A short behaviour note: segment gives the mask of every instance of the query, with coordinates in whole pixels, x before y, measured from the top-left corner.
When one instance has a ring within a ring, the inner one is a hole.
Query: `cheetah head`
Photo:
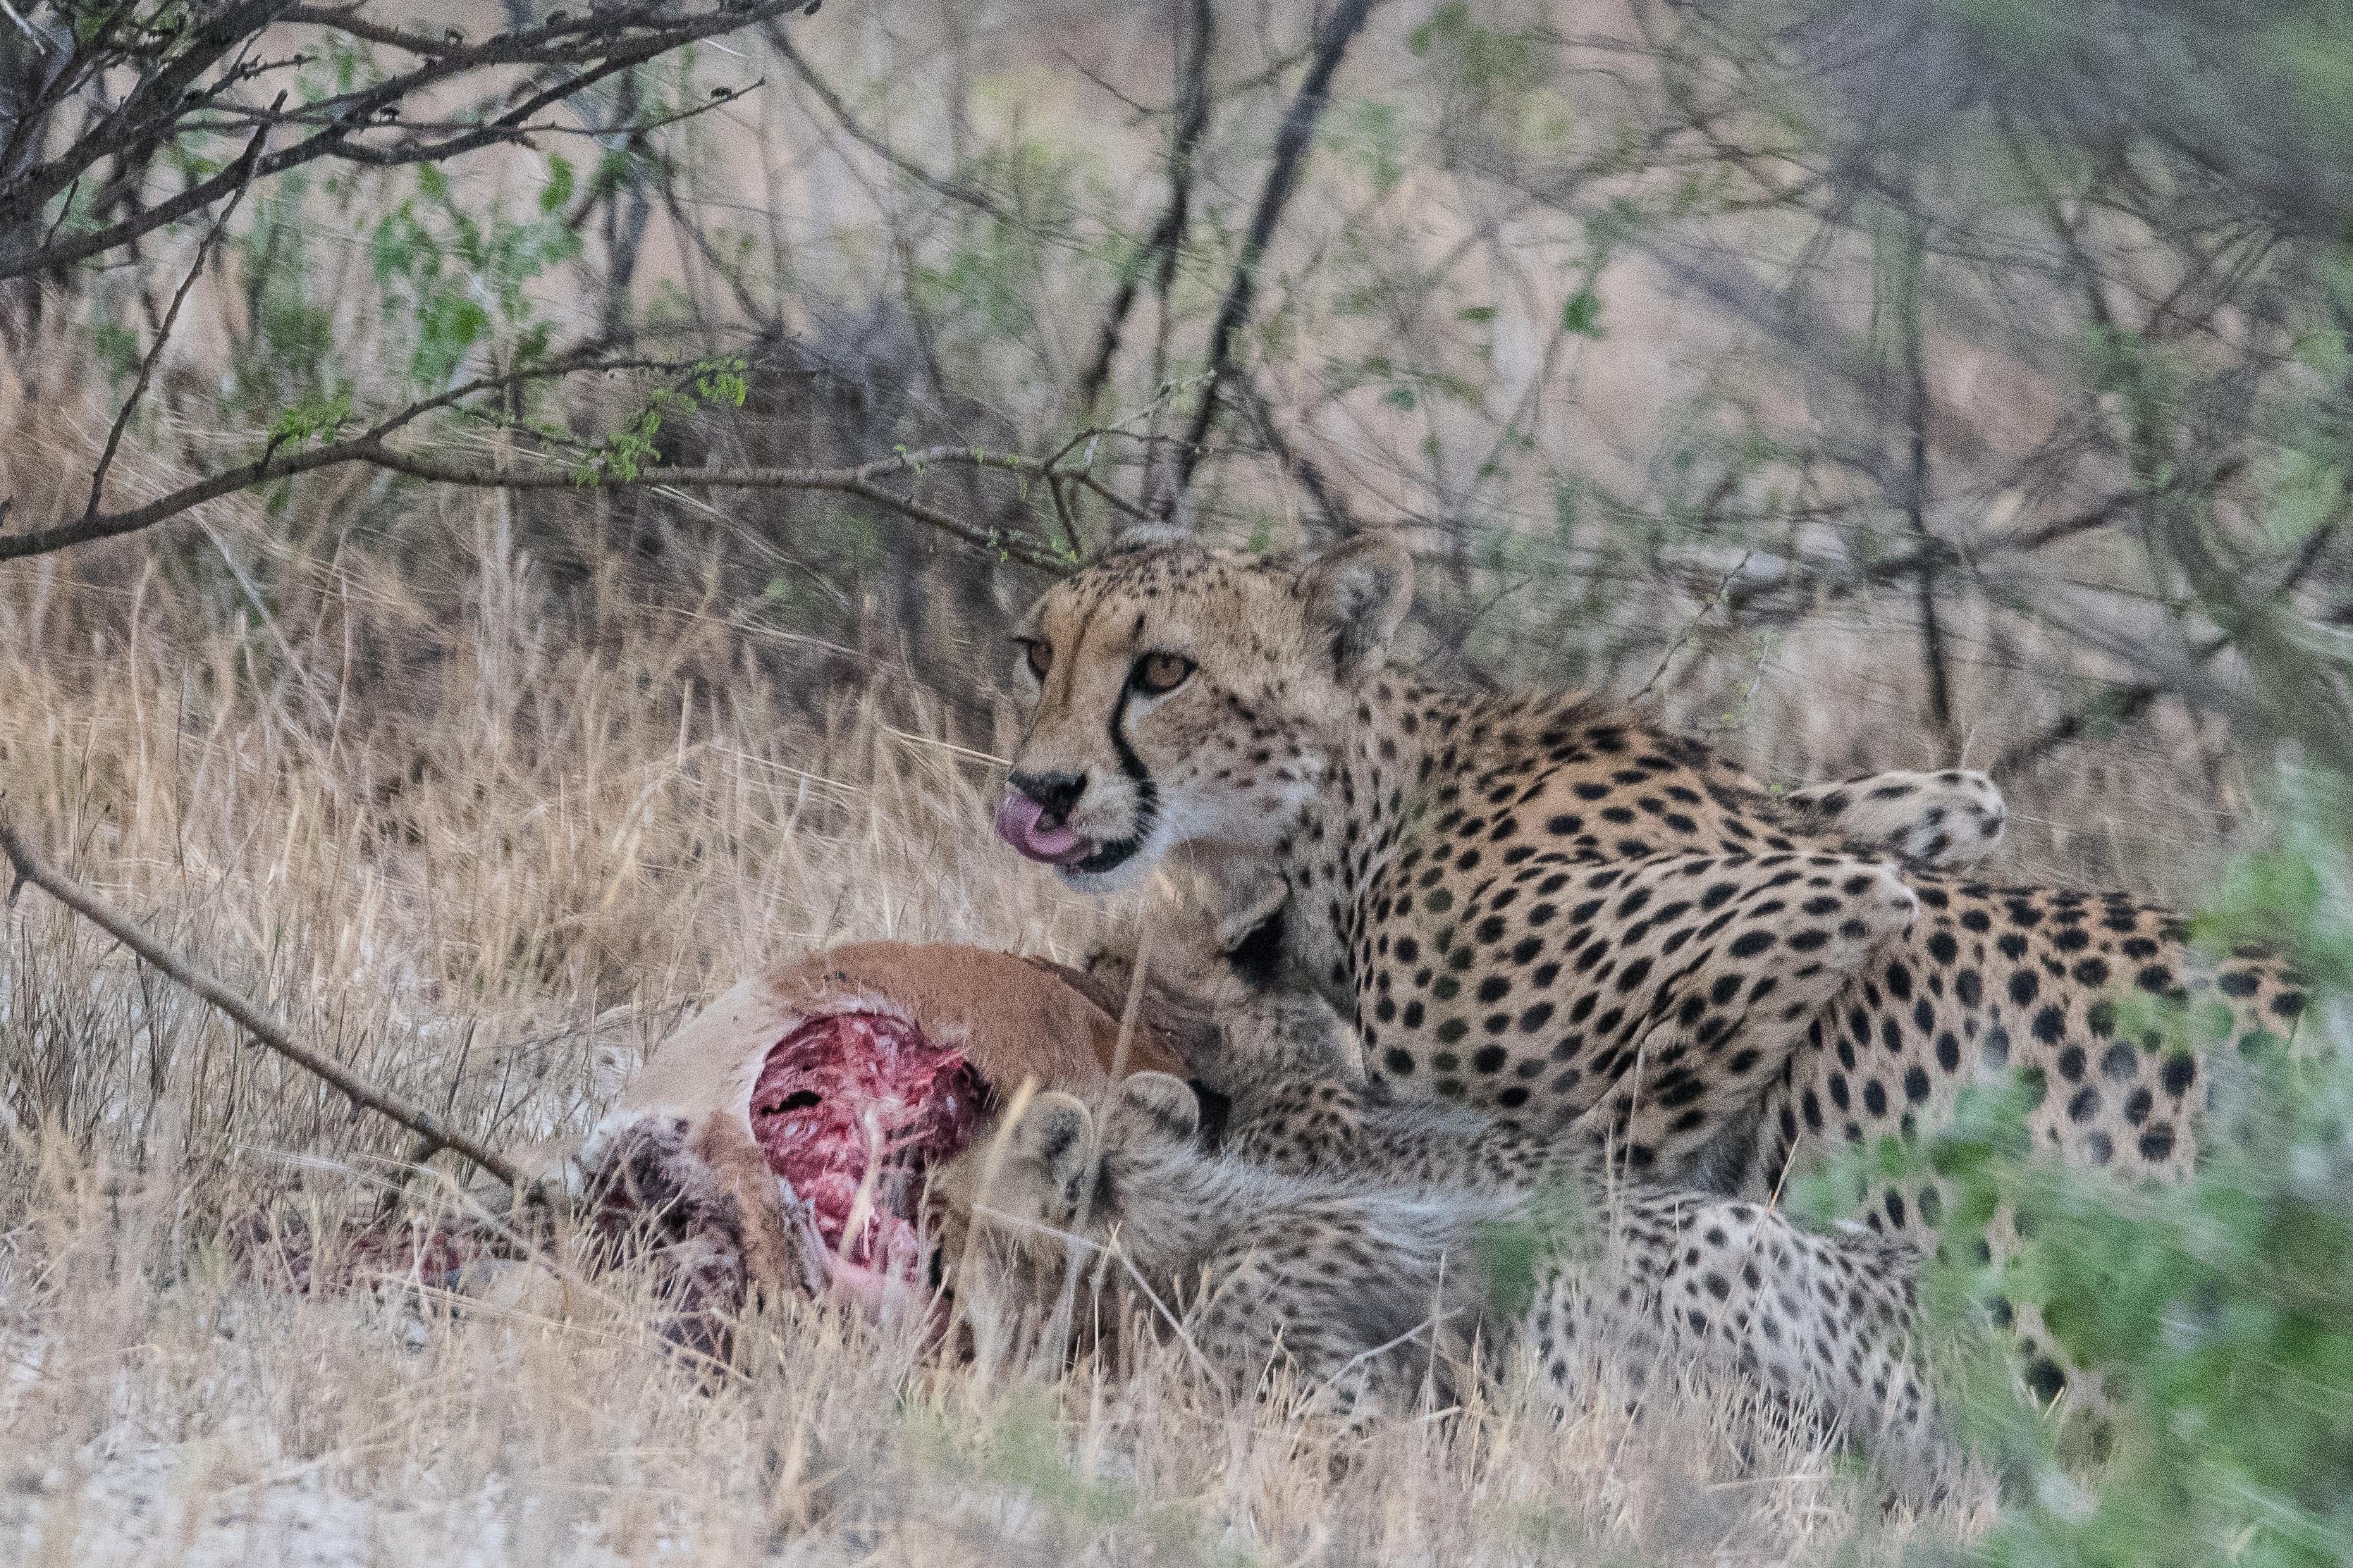
[[[1247,850],[1273,845],[1317,787],[1328,745],[1354,711],[1353,689],[1375,670],[1412,599],[1411,557],[1392,541],[1366,535],[1304,563],[1164,542],[1117,552],[1048,591],[1016,632],[1016,676],[1030,708],[996,828],[1009,845],[1082,891],[1103,892],[1135,884],[1170,848],[1200,842]]]

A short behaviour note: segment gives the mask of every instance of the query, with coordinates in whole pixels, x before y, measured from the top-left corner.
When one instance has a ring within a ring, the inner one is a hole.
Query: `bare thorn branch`
[[[1030,458],[966,447],[938,447],[843,468],[647,467],[630,475],[600,475],[585,481],[572,470],[549,467],[506,468],[460,463],[400,451],[385,444],[384,435],[407,421],[415,411],[406,409],[364,434],[302,451],[269,453],[256,461],[186,485],[144,506],[12,537],[0,535],[0,563],[151,529],[212,500],[276,479],[347,464],[364,464],[434,483],[515,490],[574,490],[594,488],[689,487],[824,491],[859,496],[943,532],[990,558],[1006,558],[1059,575],[1076,564],[1070,556],[1031,538],[975,524],[878,482],[934,467],[975,467],[1039,479],[1066,478],[1106,495],[1100,482],[1079,471],[1056,468]],[[474,392],[502,384],[501,379],[474,384]]]
[[[377,1112],[439,1148],[452,1149],[503,1183],[521,1198],[531,1188],[511,1160],[431,1114],[294,1040],[235,991],[153,939],[133,920],[43,861],[0,806],[0,845],[16,874],[9,900],[28,881],[108,933],[163,974],[226,1016],[258,1044],[325,1081],[358,1107]]]
[[[934,193],[971,207],[1009,226],[1022,226],[1018,216],[985,191],[932,172],[895,151],[884,141],[866,129],[838,93],[825,81],[792,43],[780,22],[771,20],[764,30],[771,45],[787,62],[845,133],[884,161],[892,168]]]
[[[171,340],[180,311],[237,208],[252,184],[253,174],[270,131],[267,124],[258,130],[233,167],[243,172],[240,179],[198,245],[195,256],[157,328],[154,342],[142,360],[135,380],[111,425],[99,461],[93,472],[83,516],[85,521],[97,515],[103,500],[105,483],[129,424],[149,387],[155,368]]]
[[[1223,384],[1230,372],[1236,342],[1254,307],[1261,266],[1278,223],[1296,191],[1299,174],[1317,124],[1329,100],[1331,83],[1351,42],[1365,26],[1376,0],[1342,0],[1320,31],[1310,68],[1281,124],[1273,156],[1210,334],[1208,384],[1204,386],[1189,433],[1179,450],[1174,490],[1155,510],[1171,513],[1188,489],[1219,405]]]

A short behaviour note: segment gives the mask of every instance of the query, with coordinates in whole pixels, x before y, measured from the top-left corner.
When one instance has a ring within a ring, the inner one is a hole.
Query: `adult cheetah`
[[[1254,973],[1311,988],[1353,1023],[1367,1076],[1400,1095],[1453,1099],[1522,1125],[1607,1141],[1634,1175],[1762,1196],[1823,1144],[1913,1134],[1947,1118],[1962,1086],[2015,1068],[2042,1091],[2033,1136],[2058,1157],[2132,1175],[2179,1173],[2193,1160],[2209,1063],[2128,1024],[2136,1002],[2221,1001],[2242,1048],[2294,1029],[2304,988],[2274,956],[2248,950],[2209,966],[2190,953],[2178,916],[2122,896],[1993,885],[1926,868],[1905,874],[1918,916],[1871,940],[1829,995],[1794,1018],[1777,998],[1884,900],[1889,878],[1856,868],[1827,889],[1805,882],[1818,858],[1856,859],[1823,811],[1788,805],[1698,743],[1670,734],[1627,705],[1594,695],[1500,696],[1439,689],[1385,666],[1383,654],[1411,598],[1410,558],[1390,542],[1367,537],[1303,563],[1157,542],[1115,554],[1048,590],[1020,627],[1017,671],[1034,701],[997,826],[1010,843],[1083,890],[1129,886],[1174,850],[1209,887],[1223,942]],[[1928,1178],[1868,1194],[1871,1225],[1926,1239],[1943,1218],[1943,1194]],[[2057,1360],[2033,1353],[2029,1379],[2048,1393],[2064,1379]],[[1725,937],[1740,902],[1783,923]],[[2038,1328],[2021,1302],[2020,1331],[2031,1349]]]
[[[1460,1397],[1465,1378],[1523,1355],[1553,1402],[1573,1409],[1601,1366],[1637,1389],[1661,1365],[1749,1379],[1760,1394],[1862,1440],[1898,1493],[1925,1496],[1948,1473],[1953,1458],[1916,1355],[1913,1254],[1877,1238],[1810,1236],[1771,1207],[1700,1194],[1588,1185],[1568,1213],[1509,1183],[1396,1184],[1277,1168],[1201,1146],[1194,1089],[1165,1073],[1126,1079],[1100,1122],[1082,1100],[1052,1092],[1011,1109],[1012,1125],[960,1156],[935,1183],[944,1246],[961,1292],[987,1270],[997,1295],[1041,1310],[1066,1279],[1073,1241],[1098,1262],[1083,1275],[1098,1291],[1139,1286],[1145,1312],[1176,1328],[1229,1392],[1248,1394],[1287,1365],[1308,1408],[1356,1425],[1414,1409],[1428,1386],[1441,1406]],[[1534,1226],[1533,1279],[1499,1265],[1495,1226]]]

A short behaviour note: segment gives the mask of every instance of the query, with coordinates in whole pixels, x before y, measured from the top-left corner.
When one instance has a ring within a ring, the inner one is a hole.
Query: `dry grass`
[[[1338,1466],[1328,1434],[1196,1388],[1175,1353],[1133,1367],[928,1364],[902,1336],[807,1311],[753,1325],[715,1382],[651,1346],[624,1284],[554,1320],[469,1310],[402,1291],[313,1299],[250,1280],[230,1264],[223,1229],[259,1212],[290,1222],[373,1210],[403,1144],[267,1058],[33,892],[0,923],[0,1558],[44,1563],[781,1561],[1673,1562],[1887,1561],[1910,1536],[1968,1533],[1980,1515],[1891,1520],[1826,1458],[1765,1427],[1725,1388],[1655,1393],[1636,1420],[1604,1393],[1562,1426],[1516,1402],[1388,1431]],[[607,558],[557,593],[497,497],[396,494],[356,469],[200,509],[164,537],[0,567],[0,789],[56,858],[346,1061],[508,1145],[577,1132],[681,1014],[748,971],[840,940],[955,939],[1074,956],[1095,918],[987,838],[986,800],[1007,735],[953,731],[878,629],[854,651],[871,679],[855,694],[786,689],[773,670],[806,667],[715,557],[703,576],[666,558],[658,595]],[[1623,653],[1601,669],[1778,780],[1927,763],[1909,615],[1831,608],[1772,638],[1651,626],[1657,595],[1631,591],[1612,625],[1535,638],[1536,667],[1586,640]],[[2033,780],[2004,779],[2020,827],[2009,869],[2192,895],[2248,816],[2245,783],[2218,727],[2164,710],[2142,734],[2072,751]],[[881,273],[866,191],[825,126],[775,91],[725,110],[710,199],[767,215],[786,301]],[[1540,432],[1563,471],[1645,472],[1660,426],[1725,331],[1627,260],[1612,275],[1612,331]],[[240,301],[208,280],[113,481],[115,500],[153,494],[259,437],[218,395]],[[18,527],[78,515],[114,393],[74,381],[87,346],[61,338],[38,399],[0,392],[11,438],[0,472]],[[1949,629],[1974,762],[2051,721],[2091,674],[2081,654],[1963,621]],[[1158,159],[1157,129],[1111,129],[1099,98],[1034,76],[1033,17],[1015,8],[986,108],[1094,154],[1076,164],[1093,205]],[[1086,331],[1063,332],[1064,275],[1039,271],[1044,361],[1003,355],[1014,422],[1050,449]],[[322,220],[312,284],[355,377],[383,375],[359,232]],[[919,150],[937,60],[877,16],[835,41],[887,87],[899,144]],[[1419,481],[1391,459],[1411,443],[1302,393],[1369,517]],[[1464,229],[1442,181],[1423,173],[1393,201],[1398,265],[1452,248]],[[1155,55],[1097,6],[1043,26],[1162,85]],[[1291,301],[1310,382],[1348,334],[1310,271]],[[723,517],[797,572],[793,502],[751,498]],[[643,277],[719,292],[663,223],[654,225]],[[1290,220],[1303,250],[1320,245],[1350,187],[1335,174]],[[1520,358],[1559,303],[1497,291]],[[457,173],[484,204],[529,171],[485,159]],[[1582,231],[1563,230],[1535,276],[1567,287]],[[1295,523],[1299,499],[1237,490],[1225,504]],[[1543,524],[1550,489],[1497,500],[1498,515]],[[584,304],[551,283],[547,310],[579,328]]]
[[[250,1279],[229,1262],[223,1226],[259,1211],[296,1221],[372,1206],[400,1148],[29,892],[7,917],[0,971],[0,1099],[13,1125],[0,1163],[0,1553],[36,1563],[513,1561],[1353,1561],[1781,1560],[1884,1555],[1913,1529],[1717,1388],[1656,1395],[1638,1421],[1605,1397],[1561,1427],[1502,1392],[1499,1407],[1388,1430],[1341,1465],[1325,1433],[1197,1388],[1173,1353],[1131,1368],[929,1365],[903,1337],[807,1310],[755,1325],[716,1386],[647,1342],[645,1304],[617,1287],[559,1321],[450,1308],[406,1291],[311,1299]],[[1092,918],[987,840],[989,737],[948,737],[904,689],[843,702],[820,731],[744,657],[744,628],[690,605],[623,605],[592,626],[560,618],[505,537],[495,500],[465,499],[438,521],[448,554],[433,574],[343,558],[276,562],[272,611],[224,615],[141,554],[50,562],[0,580],[0,787],[60,859],[348,1061],[512,1142],[575,1131],[682,1010],[752,967],[851,937],[955,938],[1071,954]],[[267,551],[271,531],[230,513],[213,520],[225,555]]]

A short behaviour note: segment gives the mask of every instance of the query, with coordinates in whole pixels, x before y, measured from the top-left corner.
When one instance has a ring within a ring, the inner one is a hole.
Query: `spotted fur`
[[[1922,868],[1903,877],[1920,910],[1904,929],[1871,932],[1891,887],[1867,857],[1907,829],[1854,811],[1881,805],[1851,785],[1778,798],[1718,757],[1622,704],[1595,696],[1500,696],[1440,689],[1384,667],[1380,652],[1411,597],[1409,558],[1369,540],[1304,565],[1170,545],[1113,559],[1050,590],[1023,633],[1054,651],[1015,770],[1082,780],[1067,820],[1090,837],[1117,834],[1149,794],[1152,821],[1108,879],[1130,882],[1171,849],[1199,874],[1225,944],[1261,982],[1312,991],[1350,1021],[1366,1078],[1400,1098],[1452,1100],[1525,1128],[1609,1138],[1631,1174],[1760,1197],[1829,1148],[1939,1125],[1962,1087],[2015,1070],[2042,1091],[2034,1134],[2053,1156],[2130,1176],[2178,1174],[2193,1161],[2211,1064],[2125,1024],[2138,1002],[2222,1004],[2238,1046],[2292,1031],[2306,1001],[2302,983],[2272,954],[2243,950],[2218,967],[2199,962],[2173,912],[2122,896],[2000,886]],[[1868,1222],[1887,1234],[1933,1240],[1945,1212],[1932,1181],[1868,1193]],[[1145,704],[1121,696],[1143,651],[1182,656],[1191,678]],[[2021,1301],[2016,1321],[2035,1387],[2055,1390],[2065,1373]],[[1809,1010],[1785,1010],[1811,984]],[[1769,977],[1784,1000],[1754,995]]]
[[[1092,1270],[1099,1286],[1140,1281],[1231,1391],[1248,1392],[1287,1367],[1311,1408],[1356,1424],[1461,1397],[1465,1379],[1517,1356],[1535,1370],[1545,1394],[1565,1409],[1582,1403],[1600,1371],[1638,1390],[1662,1366],[1747,1378],[1760,1394],[1863,1439],[1900,1489],[1926,1489],[1949,1468],[1950,1455],[1915,1352],[1914,1258],[1873,1238],[1809,1236],[1772,1208],[1695,1194],[1603,1188],[1588,1158],[1578,1171],[1541,1171],[1548,1184],[1484,1179],[1366,1182],[1362,1165],[1343,1160],[1337,1173],[1298,1158],[1303,1144],[1278,1139],[1282,1165],[1199,1146],[1191,1089],[1163,1074],[1132,1078],[1098,1131],[1086,1105],[1070,1096],[1040,1096],[996,1151],[973,1151],[943,1178],[959,1243],[979,1230],[1010,1241],[998,1286],[1043,1296],[1060,1287],[1070,1239],[1100,1255],[1116,1248],[1124,1267]],[[1515,1282],[1495,1265],[1494,1226],[1538,1226],[1534,1278]],[[1412,1138],[1436,1129],[1406,1109],[1393,1131]],[[1458,1134],[1475,1113],[1445,1110]],[[1364,1119],[1369,1126],[1398,1117],[1394,1107]],[[1529,1174],[1549,1157],[1531,1145]]]

